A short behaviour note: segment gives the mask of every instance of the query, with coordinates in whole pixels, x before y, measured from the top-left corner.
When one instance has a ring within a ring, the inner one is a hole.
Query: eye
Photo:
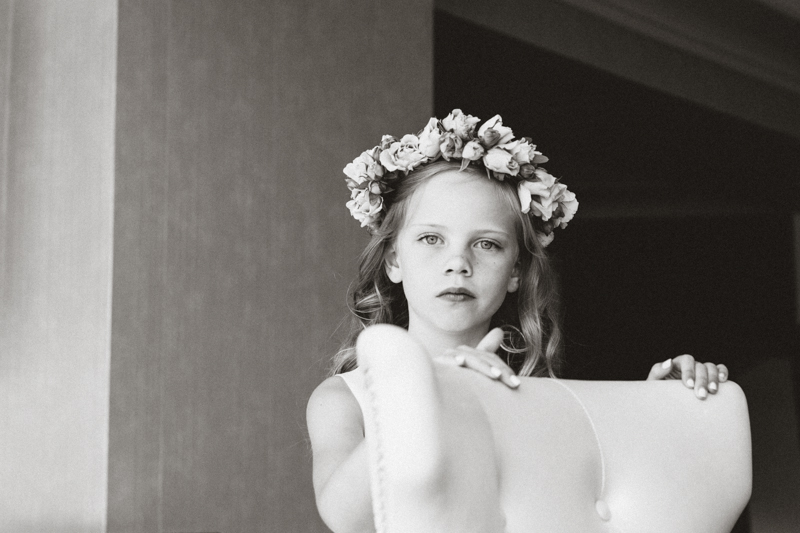
[[[435,235],[429,234],[430,235],[425,235],[420,238],[420,240],[429,245],[434,245],[438,243],[440,239],[439,237]]]
[[[479,248],[484,250],[488,250],[501,249],[500,245],[492,241],[488,240],[482,240],[477,243]]]

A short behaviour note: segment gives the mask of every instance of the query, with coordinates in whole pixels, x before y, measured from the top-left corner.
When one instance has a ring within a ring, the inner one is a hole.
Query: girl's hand
[[[727,367],[722,364],[704,363],[696,362],[693,356],[686,354],[668,360],[661,363],[654,364],[646,380],[675,379],[681,379],[688,388],[693,388],[696,396],[700,399],[705,399],[710,391],[711,395],[717,392],[719,384],[726,381],[729,375]]]
[[[517,388],[520,383],[519,379],[505,362],[495,353],[499,348],[504,336],[502,328],[495,328],[488,332],[475,348],[463,345],[453,349],[448,349],[441,358],[436,358],[445,363],[454,364],[476,370],[492,379],[500,381],[511,388]]]

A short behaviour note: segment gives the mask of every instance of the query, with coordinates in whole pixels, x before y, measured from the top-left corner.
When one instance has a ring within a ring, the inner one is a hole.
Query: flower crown
[[[576,212],[579,205],[573,192],[538,165],[549,161],[527,137],[514,141],[512,130],[502,124],[499,114],[487,121],[475,132],[479,119],[455,109],[444,119],[431,118],[423,130],[416,135],[408,134],[399,139],[385,134],[379,145],[364,152],[344,168],[347,185],[351,192],[351,199],[346,205],[355,219],[373,232],[379,227],[386,213],[384,195],[392,191],[392,183],[416,168],[439,159],[461,161],[461,171],[470,165],[483,166],[489,178],[500,180],[511,179],[516,183],[522,212],[530,214],[536,223],[537,236],[543,247],[553,241],[553,230],[558,227],[565,228]]]

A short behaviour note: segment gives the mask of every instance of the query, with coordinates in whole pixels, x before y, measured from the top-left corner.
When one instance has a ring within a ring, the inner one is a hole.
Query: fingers
[[[686,387],[693,389],[696,396],[700,399],[706,399],[709,393],[714,394],[718,391],[719,385],[727,380],[729,375],[727,367],[721,364],[703,363],[697,362],[694,357],[688,354],[684,354],[671,360],[656,364],[651,369],[648,380],[661,379],[680,378]]]
[[[694,391],[696,396],[701,399],[705,399],[708,395],[708,374],[707,367],[701,363],[695,363],[695,382]]]
[[[446,355],[438,356],[434,357],[434,360],[438,363],[451,366],[463,366],[463,361],[460,361],[458,357],[455,357],[451,354],[444,354]]]
[[[500,379],[504,384],[513,389],[518,387],[521,383],[519,379],[509,367],[505,366],[504,368],[501,368],[501,374]]]
[[[681,378],[685,386],[689,388],[695,388],[695,358],[687,353],[676,358],[676,362],[680,368],[681,372]]]
[[[511,388],[515,388],[520,385],[520,381],[508,365],[499,358],[496,354],[464,346],[445,351],[446,355],[450,355],[456,364],[479,372],[492,379],[500,381]]]
[[[708,390],[711,394],[715,394],[718,390],[719,376],[717,365],[710,363],[704,363],[707,372],[708,380]]]
[[[661,380],[667,378],[670,374],[672,370],[673,366],[673,362],[671,358],[661,363],[657,363],[653,365],[647,378],[647,380]]]
[[[461,354],[465,356],[465,362],[464,366],[478,371],[491,378],[502,382],[513,389],[519,386],[519,380],[508,366],[497,357],[493,359],[488,359],[481,354]]]
[[[504,336],[503,330],[499,327],[491,330],[485,335],[475,348],[477,350],[481,350],[495,354],[502,343]]]
[[[709,378],[708,369],[705,364],[701,363],[695,361],[694,357],[688,354],[685,354],[678,357],[681,370],[681,377],[684,384],[689,388],[693,388],[696,397],[702,400],[707,398],[709,389]],[[717,386],[715,381],[715,389]]]

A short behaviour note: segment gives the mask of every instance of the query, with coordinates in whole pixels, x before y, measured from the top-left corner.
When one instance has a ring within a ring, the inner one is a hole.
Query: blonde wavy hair
[[[506,335],[499,354],[516,373],[523,376],[556,376],[561,367],[563,347],[560,319],[560,301],[557,280],[547,255],[536,236],[534,224],[530,216],[522,213],[515,185],[509,181],[489,180],[483,171],[470,166],[462,171],[479,175],[493,184],[518,215],[515,223],[519,250],[520,285],[517,291],[506,295],[505,300],[492,318],[489,328],[502,327]],[[408,308],[402,285],[393,283],[386,274],[385,258],[404,222],[409,199],[422,184],[445,171],[461,169],[459,163],[441,160],[422,166],[397,182],[394,190],[385,195],[385,218],[377,229],[359,259],[359,268],[356,278],[348,290],[349,327],[340,349],[334,357],[330,376],[357,368],[355,346],[357,337],[366,327],[376,324],[390,324],[408,328]]]

